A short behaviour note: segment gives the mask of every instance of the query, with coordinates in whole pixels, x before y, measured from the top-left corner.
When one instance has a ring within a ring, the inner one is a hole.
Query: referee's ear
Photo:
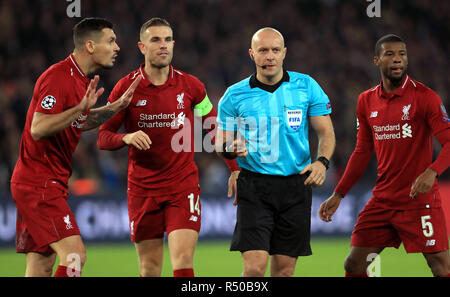
[[[287,47],[284,47],[283,50],[283,61],[286,56],[287,52]]]

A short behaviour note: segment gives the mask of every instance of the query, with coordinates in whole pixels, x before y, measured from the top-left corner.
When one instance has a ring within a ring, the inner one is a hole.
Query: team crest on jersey
[[[450,119],[448,115],[445,107],[444,104],[441,104],[440,107],[443,114],[443,117],[442,118],[444,122],[450,123]]]
[[[410,120],[409,116],[409,112],[411,107],[411,104],[410,104],[406,106],[403,106],[402,112],[403,112],[402,118],[400,119],[405,120]]]
[[[302,110],[300,109],[298,110],[287,110],[287,119],[289,127],[293,130],[296,131],[300,128],[302,121]]]
[[[51,95],[48,95],[42,99],[41,103],[41,107],[45,109],[49,109],[53,108],[56,103],[56,101],[55,97]]]
[[[176,98],[178,102],[177,109],[184,109],[184,92],[182,93],[177,95],[177,98]]]

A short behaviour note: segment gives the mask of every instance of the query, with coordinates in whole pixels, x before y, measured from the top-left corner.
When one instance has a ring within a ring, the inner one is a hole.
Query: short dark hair
[[[73,27],[73,38],[75,47],[78,48],[84,44],[89,38],[92,38],[92,34],[99,33],[105,28],[113,29],[113,24],[105,19],[101,18],[85,18],[82,20]]]
[[[382,44],[389,42],[399,42],[407,44],[403,41],[403,39],[398,36],[394,34],[388,34],[383,36],[376,42],[375,49],[375,56],[379,57],[381,49]]]
[[[168,21],[162,18],[156,17],[154,17],[147,21],[141,26],[140,33],[140,38],[144,32],[150,27],[157,26],[166,26],[172,29],[172,27]]]

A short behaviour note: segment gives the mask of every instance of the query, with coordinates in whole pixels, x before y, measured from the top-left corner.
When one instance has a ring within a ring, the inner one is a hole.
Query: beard
[[[173,56],[171,54],[165,59],[156,58],[154,59],[149,59],[148,63],[152,66],[152,67],[161,69],[166,67],[170,65]]]
[[[167,67],[170,63],[170,61],[158,62],[152,61],[149,63],[152,67],[161,69]]]
[[[99,63],[97,64],[99,65],[101,69],[105,69],[108,70],[113,68],[116,62],[117,61],[107,61],[109,62]]]
[[[391,81],[394,85],[400,85],[404,78],[406,74],[407,69],[408,68],[404,67],[402,72],[399,76],[395,76],[391,74],[390,69],[386,69],[383,73],[385,77]]]
[[[113,68],[114,67],[114,63],[110,64],[102,65],[102,68],[108,70]]]

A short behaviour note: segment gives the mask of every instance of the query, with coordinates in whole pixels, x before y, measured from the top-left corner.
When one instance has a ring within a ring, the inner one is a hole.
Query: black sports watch
[[[321,162],[325,167],[327,171],[329,169],[329,165],[330,161],[325,157],[323,156],[319,156],[321,157],[317,158],[317,161]]]

